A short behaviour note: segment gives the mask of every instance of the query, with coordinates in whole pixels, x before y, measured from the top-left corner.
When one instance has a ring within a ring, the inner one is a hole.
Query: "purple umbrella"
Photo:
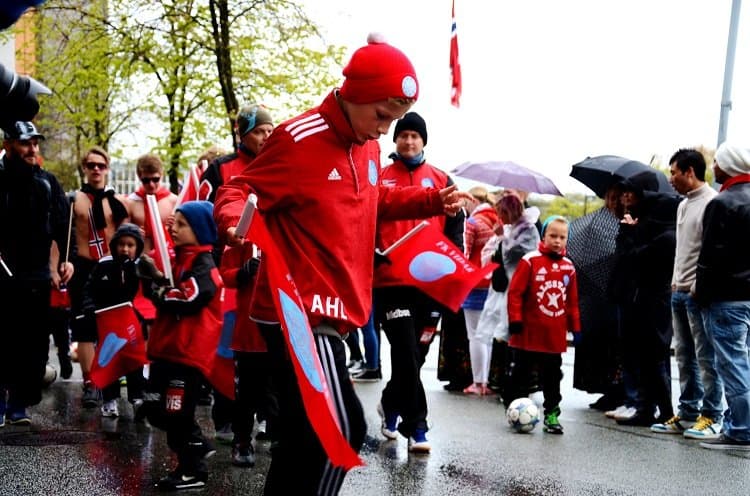
[[[485,162],[465,162],[450,172],[457,176],[478,181],[498,187],[509,188],[530,192],[563,196],[551,179],[537,172],[510,161],[489,161]]]

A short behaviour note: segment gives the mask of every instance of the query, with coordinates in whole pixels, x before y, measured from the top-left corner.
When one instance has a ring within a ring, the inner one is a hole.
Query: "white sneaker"
[[[117,401],[118,400],[115,399],[104,402],[101,407],[101,413],[103,417],[119,417],[119,411]]]
[[[635,416],[637,412],[636,408],[634,407],[626,407],[623,411],[618,414],[613,415],[614,420],[626,420],[631,418]]]
[[[627,408],[625,405],[621,405],[614,409],[615,410],[610,410],[605,412],[605,416],[609,418],[614,418],[615,416],[616,415],[624,413]]]
[[[690,439],[718,439],[721,433],[722,428],[722,424],[713,421],[713,419],[700,415],[693,427],[684,431],[683,436]]]

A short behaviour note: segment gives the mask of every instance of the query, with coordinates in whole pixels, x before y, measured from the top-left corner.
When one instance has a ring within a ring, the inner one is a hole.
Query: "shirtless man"
[[[94,146],[85,153],[81,161],[81,167],[85,177],[85,184],[75,194],[73,205],[74,215],[76,255],[73,260],[76,272],[67,287],[71,301],[71,314],[73,318],[71,324],[72,340],[78,342],[78,358],[84,380],[82,404],[86,409],[98,406],[99,392],[90,380],[90,372],[93,361],[97,334],[95,326],[90,325],[90,319],[82,319],[82,291],[89,274],[100,258],[109,254],[109,243],[117,227],[129,219],[128,200],[124,195],[115,194],[113,189],[107,187],[110,157],[102,147]]]

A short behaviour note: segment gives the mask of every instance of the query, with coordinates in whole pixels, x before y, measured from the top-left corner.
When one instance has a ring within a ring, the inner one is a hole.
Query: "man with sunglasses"
[[[50,307],[50,288],[52,284],[52,271],[56,271],[59,282],[68,282],[73,272],[73,265],[67,262],[58,263],[50,258],[53,240],[61,247],[66,247],[69,209],[63,189],[54,175],[40,167],[39,141],[44,139],[32,122],[18,121],[6,127],[0,155],[0,230],[3,234],[0,238],[0,313],[3,317],[2,342],[0,349],[0,428],[6,424],[29,425],[32,419],[25,409],[40,402],[43,378],[49,350],[48,311]],[[12,326],[8,322],[23,323]]]
[[[71,326],[72,340],[78,343],[78,359],[83,375],[83,386],[82,405],[86,408],[93,408],[98,405],[100,393],[94,386],[90,379],[90,373],[93,362],[97,334],[95,326],[90,325],[91,321],[82,318],[82,298],[83,288],[91,272],[100,259],[109,254],[109,244],[118,226],[129,219],[128,200],[124,195],[115,194],[114,190],[107,185],[110,161],[108,153],[100,146],[92,146],[81,158],[81,167],[85,180],[80,190],[76,191],[73,204],[76,254],[74,258],[75,274],[68,286],[72,316]]]
[[[150,252],[154,246],[152,234],[146,230],[146,211],[145,207],[146,195],[155,195],[162,223],[168,227],[172,224],[174,210],[178,197],[167,188],[162,182],[164,171],[163,163],[159,157],[153,154],[145,154],[137,159],[136,168],[137,175],[141,183],[135,192],[131,193],[128,198],[131,203],[131,221],[144,230],[144,253]]]

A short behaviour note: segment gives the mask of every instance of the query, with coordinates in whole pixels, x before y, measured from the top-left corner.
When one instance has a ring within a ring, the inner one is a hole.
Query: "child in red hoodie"
[[[537,373],[544,397],[544,431],[553,434],[563,434],[563,429],[559,421],[561,395],[560,390],[562,358],[561,354],[567,350],[567,331],[580,331],[576,272],[571,260],[564,256],[568,234],[568,221],[559,216],[551,216],[543,224],[541,241],[537,250],[527,253],[519,263],[508,288],[508,308],[511,358],[507,388],[503,396],[507,403],[528,393],[527,387],[532,381],[532,374]]]

